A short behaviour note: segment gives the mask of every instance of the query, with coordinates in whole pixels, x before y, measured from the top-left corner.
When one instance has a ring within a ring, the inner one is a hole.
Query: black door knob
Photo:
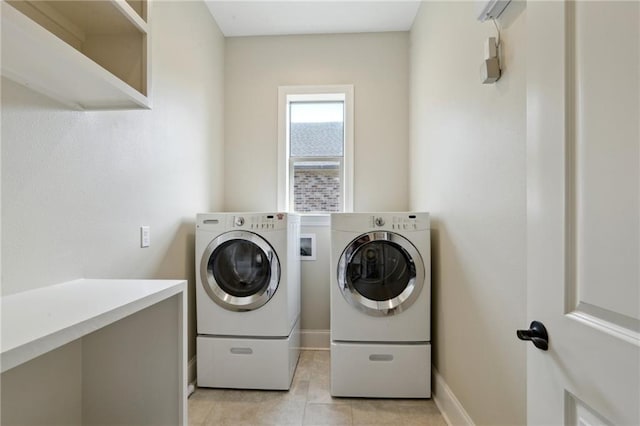
[[[548,334],[546,329],[542,323],[537,321],[533,321],[530,325],[530,329],[526,330],[517,330],[517,336],[520,340],[531,341],[538,348],[545,351],[548,350]]]

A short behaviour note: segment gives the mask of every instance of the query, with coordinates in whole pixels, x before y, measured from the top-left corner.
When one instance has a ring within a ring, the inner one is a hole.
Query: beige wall
[[[379,210],[402,210],[408,206],[407,174],[408,136],[408,74],[409,56],[408,33],[381,33],[377,34],[354,34],[229,38],[226,43],[225,66],[226,86],[225,103],[225,208],[229,211],[251,211],[274,210],[277,206],[277,104],[278,86],[295,85],[353,84],[355,112],[354,206],[356,211]]]
[[[196,212],[221,209],[223,196],[223,76],[224,40],[203,2],[163,2],[154,2],[152,51],[153,71],[153,109],[149,111],[75,112],[6,79],[2,79],[2,293],[6,295],[81,277],[100,278],[168,278],[189,280],[190,358],[195,355],[194,250],[194,222]],[[140,225],[150,225],[151,247],[140,249]]]
[[[302,226],[301,232],[307,234],[316,234],[316,260],[312,261],[301,261],[301,328],[304,330],[329,330],[330,325],[330,226]]]
[[[408,78],[409,52],[408,33],[378,33],[374,34],[350,34],[229,38],[226,43],[225,66],[225,193],[224,206],[227,211],[254,211],[273,210],[277,208],[277,108],[278,86],[354,84],[354,152],[354,207],[356,211],[405,210],[408,206]],[[302,262],[302,314],[301,325],[303,329],[324,330],[329,329],[329,230],[321,227],[303,227],[302,232],[317,233],[317,261]]]
[[[496,35],[493,24],[476,22],[473,2],[424,2],[411,32],[411,136],[410,157],[412,209],[430,211],[433,216],[433,331],[435,367],[476,424],[522,424],[526,422],[525,395],[526,377],[525,346],[515,338],[515,330],[526,326],[525,239],[526,190],[525,185],[526,102],[525,83],[525,36],[526,14],[523,2],[513,2],[500,21],[505,28],[502,35],[504,46],[504,75],[496,85],[481,85],[479,75],[485,37]]]

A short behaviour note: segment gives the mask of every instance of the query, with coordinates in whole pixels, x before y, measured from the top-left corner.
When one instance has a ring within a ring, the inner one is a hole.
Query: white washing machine
[[[331,390],[332,396],[396,398],[431,398],[430,289],[430,223],[428,213],[402,213],[337,213],[331,215]]]
[[[196,297],[197,319],[197,380],[200,387],[255,389],[289,389],[299,356],[300,340],[299,326],[300,308],[300,216],[288,213],[209,213],[196,215]]]

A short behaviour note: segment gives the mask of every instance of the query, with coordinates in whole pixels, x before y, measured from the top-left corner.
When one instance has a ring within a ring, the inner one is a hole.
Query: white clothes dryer
[[[289,389],[299,354],[300,278],[300,219],[298,215],[286,213],[209,213],[196,215],[196,297],[197,319],[197,373],[199,386],[252,389]]]
[[[408,212],[404,213],[336,213],[331,216],[331,394],[337,396],[399,398],[427,398],[431,396],[430,293],[430,226],[428,213]]]

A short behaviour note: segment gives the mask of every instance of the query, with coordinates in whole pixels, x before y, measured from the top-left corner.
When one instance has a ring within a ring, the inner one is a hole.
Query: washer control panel
[[[260,213],[227,212],[221,213],[201,213],[196,216],[196,227],[198,230],[212,232],[222,232],[233,229],[249,231],[272,230],[276,230],[287,229],[288,224],[300,219],[297,215],[288,215],[287,213],[271,212]]]
[[[239,228],[256,231],[281,229],[286,228],[286,215],[283,213],[275,213],[273,214],[267,214],[243,216],[240,215],[234,216],[233,223],[234,228]]]

